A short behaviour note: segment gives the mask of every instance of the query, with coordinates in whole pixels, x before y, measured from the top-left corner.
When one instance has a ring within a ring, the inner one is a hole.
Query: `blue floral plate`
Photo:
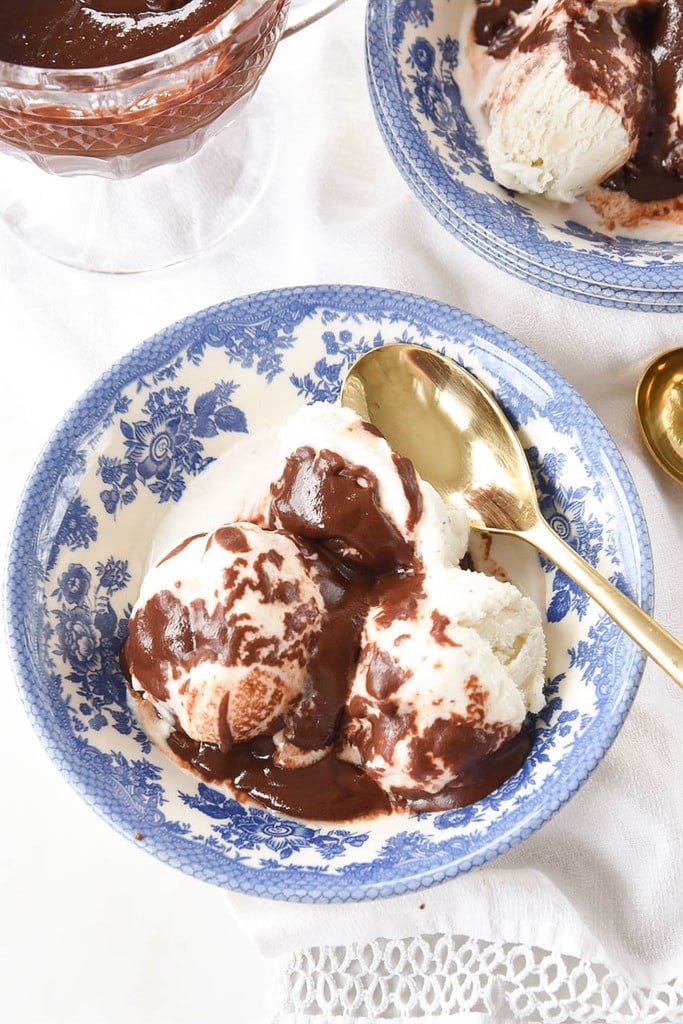
[[[627,713],[642,673],[645,656],[563,574],[533,558],[547,602],[547,704],[537,720],[532,752],[521,771],[485,799],[465,809],[341,825],[305,823],[233,799],[225,788],[211,787],[165,758],[144,734],[128,704],[117,655],[159,523],[197,475],[238,439],[276,424],[305,402],[335,400],[348,365],[364,350],[388,342],[412,342],[442,350],[466,365],[494,390],[520,434],[532,465],[545,516],[583,555],[649,611],[652,605],[652,568],[646,528],[632,481],[612,440],[582,399],[538,356],[492,326],[452,307],[400,293],[362,288],[321,286],[258,294],[212,307],[169,327],[131,352],[83,395],[50,438],[25,489],[11,537],[5,597],[11,653],[25,707],[48,754],[86,801],[117,830],[163,861],[200,878],[242,892],[292,900],[349,901],[414,891],[488,862],[534,832],[567,801],[603,757]]]
[[[463,102],[463,85],[467,71],[462,60],[460,41],[462,22],[474,0],[368,0],[366,30],[366,53],[369,89],[377,121],[391,155],[403,177],[438,221],[479,254],[531,283],[566,296],[607,306],[652,312],[683,312],[683,242],[654,242],[635,237],[615,236],[600,230],[586,203],[569,207],[517,196],[494,183],[479,134]],[[577,210],[585,216],[579,223]]]

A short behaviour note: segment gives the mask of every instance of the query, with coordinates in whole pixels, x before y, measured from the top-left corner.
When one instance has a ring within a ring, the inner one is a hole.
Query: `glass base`
[[[221,129],[190,158],[148,169],[133,177],[115,179],[88,172],[71,175],[50,174],[29,161],[0,152],[0,176],[4,184],[0,193],[0,217],[17,237],[46,256],[80,269],[111,273],[131,273],[162,268],[185,260],[218,243],[249,213],[262,193],[274,165],[277,138],[275,104],[266,87],[259,89],[232,122]]]

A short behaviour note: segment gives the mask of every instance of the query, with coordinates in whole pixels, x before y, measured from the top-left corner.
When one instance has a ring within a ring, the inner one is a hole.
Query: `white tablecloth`
[[[270,1019],[312,1021],[387,1019],[400,1013],[434,1021],[567,1020],[556,1006],[585,1003],[581,1020],[683,1022],[683,786],[683,695],[663,673],[649,664],[631,714],[604,762],[572,801],[539,833],[491,867],[413,897],[349,908],[295,907],[230,897],[154,862],[99,821],[61,779],[32,734],[15,691],[3,640],[0,886],[0,987],[4,1017],[18,1024],[108,1024],[221,1020],[249,1024]],[[96,275],[63,266],[32,252],[0,226],[0,300],[4,370],[0,413],[4,443],[1,525],[7,534],[25,477],[54,425],[87,385],[116,358],[166,324],[204,306],[245,293],[289,285],[340,282],[404,289],[451,303],[495,323],[537,351],[573,384],[603,420],[624,455],[642,499],[654,549],[657,617],[682,636],[683,493],[650,462],[638,437],[632,395],[639,373],[654,354],[683,341],[683,316],[630,314],[559,298],[521,282],[481,260],[439,227],[405,185],[385,150],[374,121],[364,78],[364,0],[351,0],[321,22],[280,44],[264,84],[277,111],[279,135],[274,171],[256,209],[219,246],[186,264],[141,276]]]

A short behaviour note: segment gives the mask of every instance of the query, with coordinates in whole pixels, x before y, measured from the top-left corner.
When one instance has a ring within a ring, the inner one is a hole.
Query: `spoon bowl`
[[[466,368],[431,350],[407,344],[394,344],[371,349],[352,366],[342,388],[341,401],[379,429],[395,450],[411,459],[417,470],[447,500],[465,503],[472,529],[517,536],[539,550],[593,598],[613,620],[683,688],[683,645],[591,566],[551,528],[540,512],[534,483],[522,444],[494,396]]]
[[[431,350],[412,345],[388,345],[369,352],[352,367],[342,388],[342,404],[348,405],[378,428],[397,450],[411,459],[417,470],[445,499],[461,504],[464,496],[471,527],[489,532],[511,532],[531,529],[536,518],[535,489],[528,463],[520,444],[501,408],[475,377],[456,364]],[[405,416],[406,409],[413,409],[414,413]]]
[[[646,447],[660,468],[679,484],[683,484],[683,346],[668,351],[656,357],[646,368],[637,385],[635,399],[637,420]]]

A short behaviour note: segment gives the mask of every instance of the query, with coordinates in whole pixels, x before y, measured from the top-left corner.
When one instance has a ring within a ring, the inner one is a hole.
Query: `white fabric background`
[[[660,670],[649,664],[629,718],[607,757],[574,799],[534,837],[487,868],[414,896],[342,908],[288,905],[230,896],[230,915],[219,892],[168,870],[125,843],[81,805],[42,754],[23,717],[4,649],[0,709],[4,726],[0,804],[4,841],[0,846],[0,990],[14,1022],[182,1021],[209,1016],[254,1024],[268,1015],[268,995],[281,961],[297,949],[441,932],[532,946],[601,963],[635,986],[681,985],[683,970],[683,742],[683,695]],[[0,226],[0,307],[2,311],[4,481],[0,509],[6,534],[24,481],[51,428],[87,385],[117,357],[167,323],[206,305],[245,293],[289,285],[342,282],[404,289],[452,303],[497,324],[541,354],[583,395],[613,435],[636,481],[650,530],[655,562],[657,617],[682,637],[683,492],[650,462],[637,435],[632,394],[641,370],[655,353],[683,342],[683,315],[641,315],[592,306],[548,294],[495,269],[446,233],[425,211],[394,169],[375,125],[364,78],[363,0],[350,0],[326,19],[281,44],[268,72],[263,92],[278,109],[279,137],[275,169],[257,208],[216,248],[189,263],[155,273],[121,277],[91,274],[59,265],[28,250]],[[680,1002],[661,1020],[683,1021]]]

